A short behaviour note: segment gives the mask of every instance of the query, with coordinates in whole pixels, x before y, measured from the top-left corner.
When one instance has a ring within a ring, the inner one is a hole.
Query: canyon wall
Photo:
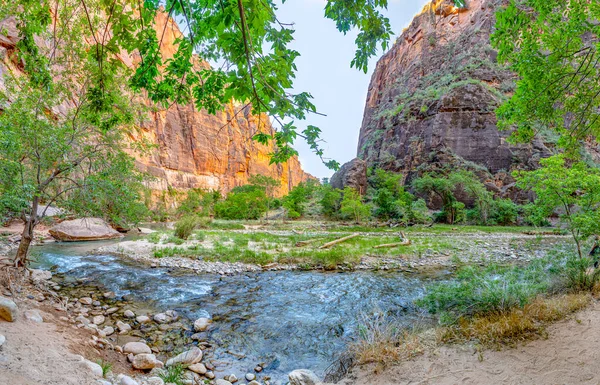
[[[142,100],[148,107],[148,113],[140,118],[140,131],[129,138],[134,143],[142,141],[151,145],[145,154],[133,153],[138,168],[154,177],[148,184],[155,198],[164,197],[164,193],[195,188],[228,192],[233,188],[247,183],[250,175],[261,174],[275,178],[281,183],[275,194],[279,196],[284,195],[297,184],[313,177],[303,171],[297,156],[282,164],[270,164],[269,154],[275,150],[274,145],[263,145],[251,139],[260,127],[263,132],[272,133],[273,129],[267,116],[253,116],[249,108],[234,102],[227,104],[222,111],[212,115],[203,110],[196,110],[193,105],[172,104],[168,109],[153,105],[147,100]],[[18,34],[14,20],[7,19],[0,22],[0,87],[3,87],[3,75],[8,71],[19,71],[19,67],[10,61],[15,57],[9,54],[16,49]],[[155,21],[155,28],[162,38],[161,48],[165,61],[176,52],[176,39],[182,35],[175,22],[164,13],[159,13]],[[140,58],[135,55],[128,55],[124,53],[118,57],[132,69]],[[197,66],[209,65],[198,60]],[[41,46],[47,42],[37,41]]]
[[[515,191],[511,170],[536,168],[540,158],[549,155],[549,150],[540,138],[527,145],[513,145],[507,142],[508,132],[498,131],[495,110],[515,89],[515,75],[497,63],[496,52],[489,43],[495,20],[495,13],[503,0],[468,0],[465,8],[457,8],[451,0],[432,0],[402,33],[390,50],[378,62],[370,83],[358,145],[357,156],[370,166],[403,173],[407,181],[423,172],[444,169],[468,169],[475,172],[490,188],[500,195],[511,196]]]
[[[282,182],[275,194],[280,196],[287,194],[296,184],[313,177],[304,172],[297,157],[293,157],[285,163],[276,165],[269,163],[270,159],[269,154],[275,150],[273,145],[263,145],[251,139],[261,126],[261,131],[271,133],[273,129],[267,116],[263,115],[259,117],[251,114],[250,108],[238,103],[231,102],[224,109],[213,116],[205,111],[197,111],[193,105],[173,105],[167,109],[154,110],[142,125],[141,137],[156,146],[156,150],[147,156],[137,156],[137,163],[140,169],[156,177],[155,181],[151,185],[154,191],[166,191],[170,188],[178,189],[201,188],[220,191],[225,193],[236,187],[247,183],[250,176],[256,174],[267,175]],[[162,39],[161,49],[166,60],[176,52],[175,40],[182,35],[175,22],[164,13],[159,13],[155,21],[155,28]],[[129,65],[135,65],[136,58],[125,58],[124,61],[133,60]]]

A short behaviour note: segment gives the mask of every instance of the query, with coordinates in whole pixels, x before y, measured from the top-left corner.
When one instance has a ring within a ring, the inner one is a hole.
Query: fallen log
[[[301,247],[306,246],[312,243],[322,240],[324,238],[315,238],[317,239],[312,239],[301,241],[296,242],[295,247]]]
[[[357,233],[356,233],[349,235],[335,240],[324,244],[325,245],[320,246],[319,249],[325,249],[345,241],[359,236],[361,234]]]
[[[385,244],[374,246],[375,249],[384,248],[390,248],[400,246],[406,246],[411,245],[411,243],[410,239],[408,239],[404,233],[405,232],[400,232],[401,237],[402,241],[400,242]]]
[[[407,239],[401,242],[385,244],[374,246],[375,249],[384,248],[390,248],[400,246],[406,246],[411,245],[411,241]]]

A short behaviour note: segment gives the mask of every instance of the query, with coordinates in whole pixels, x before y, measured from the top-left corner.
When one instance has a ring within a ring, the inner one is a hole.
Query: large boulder
[[[157,360],[155,355],[151,354],[143,353],[144,354],[139,354],[135,356],[132,362],[133,368],[140,370],[146,370],[156,368],[161,368],[165,365],[161,361]]]
[[[316,385],[321,383],[320,379],[316,375],[316,374],[311,371],[304,369],[298,369],[290,372],[288,376],[290,385]]]
[[[132,353],[135,355],[147,353],[145,354],[151,354],[152,352],[150,348],[146,343],[142,342],[128,342],[123,346],[123,350],[125,354]]]
[[[18,314],[18,308],[14,301],[4,297],[0,297],[0,318],[10,322],[14,322]]]
[[[346,163],[331,177],[330,182],[331,186],[338,189],[342,189],[346,187],[350,187],[356,189],[361,194],[365,194],[367,187],[367,163],[363,160],[356,158]]]
[[[197,363],[201,361],[203,356],[202,350],[197,347],[193,347],[193,348],[178,355],[168,360],[165,364],[166,367],[172,366],[177,364],[186,365],[188,366]]]
[[[82,218],[79,219],[64,221],[49,229],[49,233],[56,239],[62,241],[88,241],[110,239],[123,237],[123,235],[109,226],[106,222],[98,218]]]

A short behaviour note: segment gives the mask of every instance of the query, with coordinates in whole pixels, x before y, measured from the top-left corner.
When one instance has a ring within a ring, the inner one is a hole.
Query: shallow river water
[[[235,373],[240,377],[261,362],[266,364],[263,374],[268,375],[277,383],[285,383],[286,374],[293,369],[307,368],[323,376],[327,368],[344,350],[348,343],[357,337],[357,328],[362,317],[382,313],[408,325],[417,318],[411,302],[422,294],[424,284],[443,275],[441,271],[431,277],[398,272],[313,272],[287,271],[252,273],[230,276],[197,274],[176,269],[150,268],[113,255],[89,255],[89,251],[107,242],[46,244],[37,248],[39,266],[51,269],[73,279],[87,278],[88,281],[161,311],[175,309],[192,323],[197,317],[208,316],[214,320],[209,339],[216,347],[214,358],[225,363],[224,373]]]

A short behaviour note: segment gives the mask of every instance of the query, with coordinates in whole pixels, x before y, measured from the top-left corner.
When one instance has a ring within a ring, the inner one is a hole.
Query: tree
[[[266,113],[278,122],[280,129],[273,135],[259,131],[254,137],[261,142],[273,141],[278,148],[272,155],[272,162],[282,162],[297,153],[291,146],[298,136],[303,137],[316,154],[332,169],[340,165],[334,160],[326,160],[319,142],[320,128],[309,125],[300,131],[294,120],[305,120],[307,113],[318,113],[309,92],[291,93],[296,71],[295,62],[300,53],[288,47],[294,36],[293,23],[281,22],[276,15],[278,3],[271,0],[208,0],[200,2],[191,0],[147,0],[142,2],[134,0],[101,1],[97,0],[71,0],[72,4],[78,4],[84,9],[89,22],[88,28],[80,31],[82,36],[93,36],[98,60],[105,63],[112,59],[110,55],[122,51],[137,52],[141,60],[129,82],[135,89],[147,91],[149,98],[158,103],[193,102],[197,108],[213,113],[222,108],[223,104],[233,99],[250,104],[256,116]],[[383,50],[387,49],[391,31],[389,20],[382,15],[381,10],[387,8],[387,0],[356,0],[351,2],[339,0],[326,0],[324,16],[334,21],[337,29],[343,33],[357,28],[356,52],[350,65],[366,72],[369,59],[377,53],[378,45]],[[165,31],[155,31],[153,22],[158,12],[165,12],[182,24],[186,34],[179,39],[176,51],[171,59],[164,58],[160,48]],[[62,1],[41,0],[35,7],[35,12],[25,12],[24,25],[44,28],[51,24],[50,12],[59,9]],[[7,14],[14,14],[31,6],[30,0],[2,0],[0,4]],[[220,64],[212,68],[197,65],[196,54],[202,59]],[[106,21],[105,26],[94,23],[100,17]]]
[[[542,168],[532,171],[516,173],[519,187],[531,189],[536,194],[535,205],[537,209],[534,214],[544,219],[557,212],[561,221],[570,233],[576,246],[579,259],[585,258],[582,248],[582,242],[592,235],[600,234],[600,169],[592,168],[581,162],[570,163],[562,153],[540,161]]]
[[[43,2],[29,2],[21,8],[19,2],[3,3],[0,11],[15,16],[20,35],[15,59],[23,63],[22,74],[7,72],[4,79],[6,87],[0,95],[0,104],[5,108],[0,117],[0,191],[5,208],[21,216],[25,224],[15,261],[15,265],[22,266],[27,263],[27,253],[33,238],[33,230],[50,205],[59,204],[80,214],[105,213],[108,219],[115,223],[137,220],[139,192],[141,177],[135,172],[131,158],[125,151],[123,138],[132,128],[134,113],[130,95],[126,91],[127,68],[119,61],[98,61],[99,51],[91,50],[83,37],[89,21],[99,27],[100,21],[88,19],[78,5],[68,1],[59,1],[55,18],[51,19],[48,5]],[[35,38],[49,43],[37,46]],[[47,28],[52,20],[53,29]]]
[[[215,213],[217,217],[227,219],[257,219],[266,212],[268,199],[263,189],[259,187],[251,185],[245,185],[233,189],[224,200],[220,201],[215,204]]]
[[[321,186],[319,190],[319,201],[321,208],[321,213],[325,216],[329,218],[333,218],[339,214],[340,208],[341,195],[341,190],[333,188],[330,184],[326,184]]]
[[[258,174],[250,176],[249,181],[250,184],[260,187],[264,190],[267,197],[267,209],[265,213],[265,218],[268,218],[268,213],[271,209],[271,205],[274,199],[275,188],[281,186],[281,182],[271,177]]]
[[[355,220],[356,223],[360,223],[366,218],[370,215],[370,210],[369,206],[362,202],[362,197],[359,192],[355,189],[347,187],[343,191],[343,198],[341,204],[341,211],[342,215],[346,217],[350,217]]]
[[[453,171],[446,175],[425,174],[421,177],[414,180],[412,184],[413,188],[418,192],[422,193],[433,194],[441,200],[444,215],[446,222],[452,224],[464,220],[464,211],[465,205],[461,202],[457,202],[456,195],[460,190],[467,196],[473,199],[478,210],[480,219],[483,223],[487,223],[489,216],[493,200],[493,196],[477,178],[474,174],[468,171],[460,170],[462,171]]]
[[[559,1],[535,0],[513,1],[498,12],[495,32],[492,36],[492,44],[498,51],[499,62],[508,64],[518,77],[515,94],[497,110],[500,128],[515,129],[511,139],[522,142],[529,142],[541,129],[549,129],[560,135],[559,146],[575,152],[579,151],[579,142],[590,137],[597,138],[600,131],[600,65],[600,38],[600,6],[597,1],[581,0]]]

